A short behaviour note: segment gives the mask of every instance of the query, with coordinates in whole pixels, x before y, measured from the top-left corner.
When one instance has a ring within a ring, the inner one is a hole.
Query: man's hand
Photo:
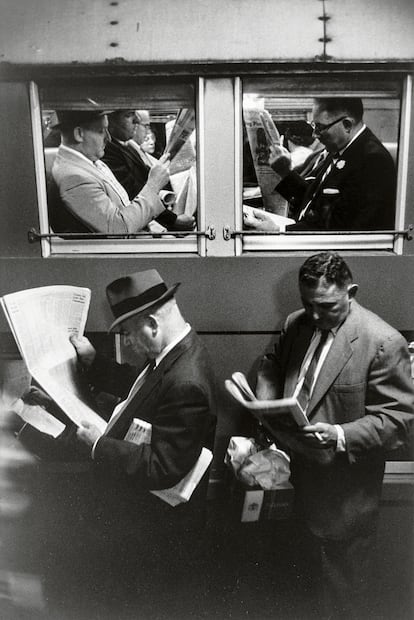
[[[157,195],[161,189],[165,187],[169,180],[169,171],[170,157],[169,153],[165,153],[167,154],[162,155],[156,164],[151,168],[148,177],[147,184]]]
[[[53,408],[54,402],[44,391],[37,387],[31,386],[29,391],[23,396],[23,402],[29,405],[39,406],[49,411]]]
[[[319,422],[315,424],[305,426],[300,429],[299,433],[304,442],[310,447],[322,449],[332,448],[335,449],[337,444],[338,434],[335,426],[327,423]]]
[[[92,425],[86,421],[82,421],[81,426],[77,429],[76,436],[82,443],[87,445],[88,447],[92,447],[95,443],[97,439],[101,437],[102,433],[96,426]]]
[[[276,224],[275,224],[271,217],[266,211],[252,207],[248,211],[244,212],[243,222],[246,227],[253,228],[257,230],[263,231],[267,231],[280,232],[280,227]]]
[[[282,146],[276,145],[272,145],[270,148],[269,164],[275,173],[282,179],[288,174],[291,169],[291,158],[290,154],[288,150]]]
[[[76,351],[79,360],[83,366],[87,368],[91,366],[96,356],[96,351],[90,342],[86,337],[81,337],[71,336],[70,341],[74,347]]]
[[[177,215],[177,217],[175,222],[172,227],[172,230],[177,231],[190,231],[194,229],[195,225],[195,220],[193,216],[188,215],[184,214]]]

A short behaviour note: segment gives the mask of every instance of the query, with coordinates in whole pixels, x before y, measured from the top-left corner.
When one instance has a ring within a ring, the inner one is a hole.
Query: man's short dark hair
[[[324,278],[328,283],[336,285],[341,288],[351,283],[353,279],[351,271],[342,257],[338,254],[334,252],[323,252],[318,254],[314,255],[307,259],[300,269],[299,274],[299,283],[312,288],[317,286],[321,278]]]
[[[331,114],[344,114],[353,118],[355,121],[360,122],[363,116],[363,106],[361,98],[351,97],[336,97],[326,98],[322,97],[320,98],[316,98],[315,101],[319,108]]]

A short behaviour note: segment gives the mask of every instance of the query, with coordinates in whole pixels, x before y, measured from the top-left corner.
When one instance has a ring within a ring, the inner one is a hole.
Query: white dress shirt
[[[130,389],[128,396],[115,407],[104,433],[105,436],[120,417],[128,404],[130,403],[132,399],[141,388],[146,380],[148,374],[159,365],[161,361],[165,358],[167,354],[185,338],[191,330],[191,326],[187,323],[186,324],[184,330],[161,351],[155,359],[155,364],[152,370],[150,364],[148,364],[143,369]],[[100,438],[99,436],[92,447],[92,459],[94,456],[95,448]]]
[[[305,376],[317,347],[321,338],[321,330],[316,329],[313,335],[309,346],[304,357],[300,370],[297,384],[295,389],[294,396],[297,396],[303,384]],[[310,396],[312,394],[322,367],[334,340],[339,327],[330,330],[325,343],[323,346],[315,371],[312,384],[310,387]],[[337,431],[337,441],[336,452],[342,452],[346,451],[346,444],[344,432],[341,426],[337,424],[334,425]]]

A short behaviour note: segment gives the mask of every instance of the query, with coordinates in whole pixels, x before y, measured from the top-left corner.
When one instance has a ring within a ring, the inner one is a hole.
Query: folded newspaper
[[[64,285],[55,285],[24,290],[3,296],[0,301],[18,348],[29,373],[40,386],[74,423],[80,427],[82,421],[87,421],[96,426],[103,432],[107,424],[94,409],[87,384],[78,371],[76,351],[69,340],[70,336],[82,336],[85,328],[91,295],[90,289]]]
[[[181,503],[188,502],[193,492],[199,483],[211,462],[212,458],[212,452],[206,448],[203,447],[200,455],[195,465],[185,477],[181,481],[171,488],[160,490],[152,490],[150,492],[174,507]],[[152,426],[149,422],[138,418],[134,418],[124,439],[130,441],[139,445],[144,443],[148,444],[151,442]]]
[[[240,372],[234,372],[231,379],[225,380],[225,387],[234,399],[258,417],[263,424],[267,423],[276,416],[284,414],[288,414],[295,423],[300,427],[310,424],[303,409],[295,396],[273,400],[259,400],[255,395],[251,389],[244,374]]]
[[[189,139],[195,128],[195,112],[194,108],[182,108],[179,112],[175,121],[175,123],[168,138],[164,153],[170,153],[171,162]]]
[[[296,220],[285,216],[266,211],[266,218],[274,223],[276,227],[275,232],[286,232],[286,226],[296,223]],[[256,214],[260,213],[260,209],[257,209],[249,205],[243,204],[243,221],[245,226],[254,226],[254,222],[260,221]]]
[[[275,213],[279,215],[286,216],[287,212],[287,201],[279,194],[275,188],[280,181],[280,178],[269,165],[269,159],[271,152],[271,148],[280,144],[280,136],[277,128],[269,112],[262,107],[258,106],[256,101],[253,105],[244,102],[243,107],[243,117],[255,171],[260,188],[263,201],[263,206],[267,211]]]

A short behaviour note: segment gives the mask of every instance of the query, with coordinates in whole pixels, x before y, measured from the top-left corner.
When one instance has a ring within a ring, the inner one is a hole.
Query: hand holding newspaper
[[[84,419],[103,431],[107,423],[93,410],[89,391],[78,372],[76,352],[69,339],[71,335],[82,336],[85,328],[90,300],[90,289],[61,285],[29,289],[6,295],[1,298],[1,304],[22,357],[30,374],[42,388],[69,418],[79,427]]]
[[[164,153],[169,153],[171,161],[172,162],[174,158],[187,141],[195,128],[195,112],[194,108],[182,108],[178,114],[165,148]]]

